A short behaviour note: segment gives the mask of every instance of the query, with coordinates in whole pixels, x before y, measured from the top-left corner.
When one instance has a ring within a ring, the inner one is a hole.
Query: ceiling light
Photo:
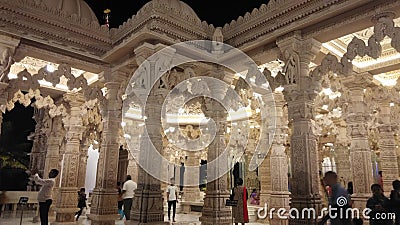
[[[55,70],[54,66],[49,64],[46,66],[46,69],[48,72],[53,73]]]
[[[325,95],[331,95],[333,93],[331,89],[332,88],[324,88],[323,91]]]
[[[275,88],[275,92],[283,92],[284,88],[283,86],[278,86],[280,87]]]
[[[9,80],[10,79],[17,79],[18,77],[16,74],[10,73],[8,75]]]

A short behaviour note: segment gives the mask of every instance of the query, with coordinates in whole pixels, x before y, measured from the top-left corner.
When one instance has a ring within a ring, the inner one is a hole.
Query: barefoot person
[[[50,207],[52,203],[52,193],[55,182],[55,178],[58,176],[59,172],[57,169],[52,169],[49,173],[48,177],[50,177],[48,179],[44,179],[40,178],[36,170],[31,172],[36,175],[34,175],[34,180],[36,184],[41,185],[41,189],[38,193],[39,211],[40,215],[41,225],[48,225],[48,214]]]

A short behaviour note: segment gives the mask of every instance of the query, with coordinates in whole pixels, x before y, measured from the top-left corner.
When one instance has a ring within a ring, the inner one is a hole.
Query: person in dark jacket
[[[370,225],[392,225],[393,223],[391,218],[389,218],[389,212],[390,212],[388,208],[389,204],[389,199],[383,195],[383,191],[381,186],[378,184],[373,184],[371,187],[371,191],[373,192],[373,196],[372,197],[368,199],[366,206],[368,208],[372,211],[368,214],[370,223]]]
[[[76,220],[77,222],[82,213],[84,208],[86,208],[86,200],[87,200],[85,192],[85,188],[81,188],[79,192],[78,190],[78,203],[77,207],[80,209],[77,213],[76,211]]]
[[[390,198],[390,205],[391,213],[392,211],[395,215],[395,225],[400,225],[400,181],[398,180],[396,180],[392,182],[393,190],[391,191]]]

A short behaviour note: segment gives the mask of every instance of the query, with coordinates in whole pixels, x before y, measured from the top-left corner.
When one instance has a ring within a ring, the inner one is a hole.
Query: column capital
[[[366,73],[357,74],[353,73],[353,74],[342,79],[342,84],[351,91],[358,91],[366,89],[366,88],[374,86],[373,83],[373,79],[372,75],[368,72],[364,72]]]
[[[20,39],[14,38],[9,36],[1,35],[0,36],[0,82],[3,81],[7,81],[8,77],[7,76],[10,70],[11,66],[15,61],[14,57],[15,53],[15,51],[20,42]]]
[[[318,41],[312,38],[308,38],[306,40],[302,35],[300,31],[296,31],[294,32],[281,37],[277,39],[277,44],[280,50],[283,54],[285,54],[286,50],[289,54],[290,53],[294,52],[303,56],[303,57],[308,56],[308,57],[304,58],[311,61],[320,50],[322,44]],[[285,55],[282,56],[286,59]]]
[[[85,99],[82,93],[78,92],[69,92],[64,94],[63,95],[63,100],[68,103],[72,107],[78,107],[82,106],[85,102]]]

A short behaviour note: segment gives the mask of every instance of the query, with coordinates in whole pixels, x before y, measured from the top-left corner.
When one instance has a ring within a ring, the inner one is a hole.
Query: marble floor
[[[202,215],[199,213],[192,213],[190,214],[177,214],[176,217],[176,222],[172,224],[181,225],[200,225],[199,218]],[[20,224],[21,212],[17,211],[16,215],[14,215],[10,212],[5,212],[3,217],[2,215],[0,218],[0,225],[16,225]],[[24,211],[23,217],[22,220],[22,225],[40,225],[40,223],[33,223],[33,217],[35,213],[34,211]],[[86,220],[86,216],[82,216],[79,220],[79,225],[89,225],[91,224],[90,220]],[[122,225],[124,224],[124,220],[118,220],[114,223],[117,225]],[[249,225],[264,225],[266,224],[260,223],[246,223]],[[165,221],[167,221],[167,217],[165,217]]]

